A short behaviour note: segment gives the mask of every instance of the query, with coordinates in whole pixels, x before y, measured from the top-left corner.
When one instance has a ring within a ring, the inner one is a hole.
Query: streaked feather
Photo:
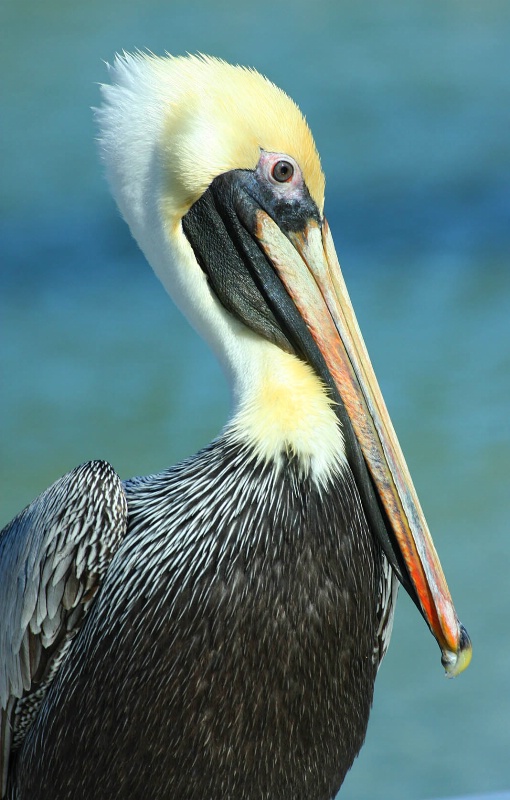
[[[82,465],[60,479],[14,519],[0,534],[0,647],[2,654],[0,665],[0,703],[1,709],[0,786],[2,798],[6,788],[11,740],[18,747],[36,713],[65,649],[78,630],[111,560],[124,536],[127,522],[127,505],[122,484],[111,467],[105,462],[96,461]]]
[[[346,769],[361,742],[375,672],[386,647],[394,599],[391,569],[370,534],[348,466],[324,489],[288,458],[283,467],[263,462],[227,434],[194,457],[158,475],[126,482],[129,516],[128,532],[109,568],[99,596],[71,650],[67,654],[29,739],[37,748],[23,749],[22,797],[64,779],[65,751],[88,753],[98,769],[73,772],[73,791],[84,796],[158,796],[157,785],[131,755],[142,740],[152,753],[197,751],[208,741],[225,741],[225,750],[218,746],[218,769],[224,772],[231,748],[258,746],[257,780],[270,782],[276,768],[286,769],[289,737],[310,739],[314,768],[295,797],[305,797],[320,775]],[[167,777],[166,795],[197,797],[203,772],[186,761]],[[256,719],[270,713],[270,746],[261,749]],[[360,710],[359,728],[342,705],[353,690]],[[210,687],[230,674],[223,702],[217,705]],[[353,658],[373,661],[366,674],[350,673]],[[293,686],[306,693],[307,705],[293,700]],[[226,783],[225,796],[233,796],[233,784]],[[257,672],[245,674],[253,659]],[[290,787],[295,777],[286,773],[285,780]],[[90,698],[108,698],[97,706]],[[82,671],[85,661],[94,671]]]

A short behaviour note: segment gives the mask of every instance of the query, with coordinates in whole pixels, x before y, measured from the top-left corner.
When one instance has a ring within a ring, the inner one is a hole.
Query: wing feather
[[[51,486],[14,519],[0,534],[0,797],[4,797],[7,785],[9,753],[19,746],[37,713],[47,688],[65,657],[71,640],[77,633],[113,557],[125,534],[127,523],[127,503],[122,483],[108,462],[93,461],[76,468]]]
[[[375,662],[380,666],[389,646],[393,625],[394,616],[399,584],[398,579],[385,555],[382,555],[382,563],[379,598],[377,613],[379,622],[377,634],[377,639],[374,654]]]

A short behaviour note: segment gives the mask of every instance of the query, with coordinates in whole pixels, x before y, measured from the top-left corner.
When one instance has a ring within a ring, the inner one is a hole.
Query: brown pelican
[[[297,106],[259,73],[206,57],[162,58],[140,54],[116,58],[99,112],[100,144],[113,194],[133,234],[165,287],[220,357],[233,387],[233,414],[221,435],[200,453],[160,474],[121,482],[108,463],[91,462],[66,475],[31,504],[4,531],[0,540],[0,679],[3,797],[27,800],[146,798],[190,800],[327,800],[336,794],[364,740],[377,669],[388,645],[398,581],[407,589],[439,644],[446,673],[457,675],[469,662],[471,645],[459,622],[417,498],[358,329],[323,212],[324,178],[312,136]]]

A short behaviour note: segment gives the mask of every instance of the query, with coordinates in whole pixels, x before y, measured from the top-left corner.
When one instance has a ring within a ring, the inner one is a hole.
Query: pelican
[[[102,155],[113,195],[134,236],[165,288],[219,357],[232,387],[233,411],[220,436],[195,455],[161,473],[122,482],[107,462],[85,463],[56,482],[7,526],[0,537],[0,669],[2,797],[14,800],[120,799],[241,800],[328,800],[336,794],[365,738],[377,670],[389,643],[398,583],[406,588],[439,645],[447,675],[456,675],[469,664],[472,644],[460,624],[417,497],[358,328],[324,214],[324,177],[312,135],[299,109],[287,95],[259,73],[206,56],[125,55],[115,58],[97,115]]]

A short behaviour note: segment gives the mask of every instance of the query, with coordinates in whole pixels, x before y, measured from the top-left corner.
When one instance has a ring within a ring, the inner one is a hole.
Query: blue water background
[[[315,135],[327,177],[327,212],[358,318],[440,554],[456,606],[473,639],[474,657],[470,669],[454,682],[443,679],[437,647],[411,603],[401,594],[392,644],[379,676],[367,740],[340,795],[351,800],[416,800],[510,789],[510,262],[510,4],[505,0],[334,2],[173,2],[10,0],[0,8],[1,121],[0,244],[1,404],[1,524],[65,471],[89,458],[108,458],[123,477],[157,471],[195,451],[219,431],[229,411],[228,389],[209,351],[183,321],[138,252],[110,199],[97,157],[91,107],[98,102],[97,83],[105,78],[104,61],[120,49],[148,48],[158,53],[207,52],[257,67],[288,91],[304,109]]]

